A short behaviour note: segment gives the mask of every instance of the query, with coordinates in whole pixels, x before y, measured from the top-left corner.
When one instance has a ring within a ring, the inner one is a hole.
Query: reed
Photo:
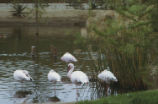
[[[150,81],[148,80],[150,76],[151,68],[148,67],[154,62],[150,60],[155,60],[155,53],[153,53],[153,44],[155,40],[154,39],[155,35],[153,35],[153,30],[151,26],[150,16],[149,13],[153,8],[153,6],[144,6],[138,7],[141,5],[136,5],[129,8],[126,11],[122,10],[118,10],[117,13],[110,15],[105,16],[105,18],[100,21],[93,21],[93,22],[88,29],[89,34],[89,38],[92,40],[99,40],[98,43],[98,60],[93,63],[94,66],[95,64],[94,71],[94,76],[97,76],[98,72],[105,69],[108,65],[110,67],[112,72],[115,74],[119,81],[119,86],[124,89],[129,90],[142,90],[147,89],[147,86]],[[99,88],[101,88],[102,84],[95,85]],[[143,10],[143,13],[139,12]],[[117,17],[115,16],[118,15]],[[100,23],[102,24],[97,24]],[[106,57],[101,57],[104,56]]]

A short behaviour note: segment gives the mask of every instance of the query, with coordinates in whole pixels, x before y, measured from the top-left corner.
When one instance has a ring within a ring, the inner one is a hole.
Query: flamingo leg
[[[18,87],[16,83],[14,84],[15,86],[16,89]]]
[[[55,97],[56,95],[56,82],[55,84]]]
[[[79,92],[78,93],[77,85],[75,83],[76,89],[76,102],[78,102]]]
[[[21,86],[22,90],[24,90],[24,86],[23,81],[20,82],[22,83]]]
[[[106,89],[107,93],[106,91],[107,95],[107,96],[111,95],[111,91],[110,86],[109,84],[106,85]]]

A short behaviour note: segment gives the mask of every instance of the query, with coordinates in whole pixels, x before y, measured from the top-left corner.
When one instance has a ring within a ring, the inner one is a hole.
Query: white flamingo
[[[89,82],[88,76],[83,72],[82,71],[74,71],[74,64],[70,63],[68,64],[68,73],[67,73],[67,76],[69,77],[72,83],[74,83],[76,85],[76,95],[77,95],[77,98],[76,99],[78,101],[78,99],[77,99],[79,95],[78,90],[77,90],[77,85],[76,84],[81,83],[83,85],[83,84],[87,84]],[[74,71],[74,72],[73,71]]]
[[[67,63],[72,62],[77,62],[78,61],[73,55],[68,52],[66,52],[61,58],[61,60]]]
[[[30,76],[28,71],[26,70],[17,70],[13,72],[15,73],[13,75],[14,79],[21,82],[26,81],[32,81],[33,80],[31,76]]]
[[[69,77],[72,83],[81,83],[81,84],[84,84],[89,82],[88,76],[84,72],[81,71],[74,71],[74,64],[70,63],[68,64],[68,73],[67,73],[67,76]],[[74,72],[73,72],[74,71]]]
[[[51,83],[52,82],[56,84],[57,83],[55,82],[60,82],[61,81],[61,77],[58,73],[53,70],[50,70],[48,74],[48,79]],[[55,86],[55,96],[56,94],[56,85]]]
[[[114,74],[111,72],[109,67],[106,68],[108,69],[106,69],[100,73],[98,74],[98,78],[106,83],[107,93],[108,96],[111,92],[110,87],[110,83],[113,82],[117,82],[118,81]]]

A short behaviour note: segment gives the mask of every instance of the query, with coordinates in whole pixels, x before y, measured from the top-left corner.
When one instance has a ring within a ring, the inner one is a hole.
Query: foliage
[[[158,18],[157,20],[158,16],[158,1],[157,0],[153,0],[153,2],[155,5],[154,9],[151,11],[151,16],[152,22],[152,26],[155,32],[158,32]]]
[[[41,16],[42,18],[42,16],[45,12],[45,8],[49,6],[48,4],[49,3],[44,0],[33,0],[34,4],[34,8],[30,10],[30,14],[31,13],[35,14],[36,20],[38,17],[38,20]]]
[[[147,5],[139,3],[135,4],[130,3],[132,4],[125,8],[116,9],[117,12],[111,13],[111,15],[106,15],[104,19],[101,19],[101,21],[92,21],[88,29],[89,33],[91,39],[99,40],[98,44],[99,44],[102,55],[103,53],[106,57],[106,63],[104,60],[105,65],[109,65],[112,70],[118,78],[119,82],[123,89],[124,88],[132,88],[133,90],[146,89],[147,80],[149,75],[148,74],[150,70],[149,65],[151,65],[152,64],[155,57],[152,57],[155,53],[152,52],[153,48],[153,43],[156,38],[155,39],[156,35],[153,32],[152,26],[151,25],[152,23],[150,17],[150,13],[153,9],[155,5]]]
[[[113,10],[114,10],[114,9],[122,7],[126,7],[130,0],[98,0],[100,1],[93,2],[94,7],[95,6],[94,10],[96,8],[110,10],[108,9]],[[94,0],[93,0],[92,1],[96,1]],[[128,3],[127,4],[127,2],[128,2]],[[91,1],[91,0],[90,0],[90,1]]]
[[[13,0],[12,4],[11,5],[13,9],[12,13],[13,11],[12,15],[18,17],[24,17],[25,16],[25,12],[24,11],[26,8],[26,6],[22,4],[21,4],[19,0]]]
[[[83,5],[82,6],[82,1],[80,0],[70,0],[69,2],[70,6],[74,7],[76,9],[81,9]]]
[[[116,96],[112,96],[105,98],[100,99],[95,101],[82,101],[75,104],[157,104],[158,102],[157,98],[158,94],[158,90],[150,90],[152,91],[137,92],[133,93],[129,93]]]
[[[97,4],[95,0],[89,0],[89,5],[90,9],[96,9],[97,8]]]

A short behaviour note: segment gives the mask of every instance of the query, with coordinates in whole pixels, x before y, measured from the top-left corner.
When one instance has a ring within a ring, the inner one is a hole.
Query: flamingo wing
[[[48,75],[48,80],[51,81],[61,81],[61,77],[58,73],[54,72],[49,72]]]

